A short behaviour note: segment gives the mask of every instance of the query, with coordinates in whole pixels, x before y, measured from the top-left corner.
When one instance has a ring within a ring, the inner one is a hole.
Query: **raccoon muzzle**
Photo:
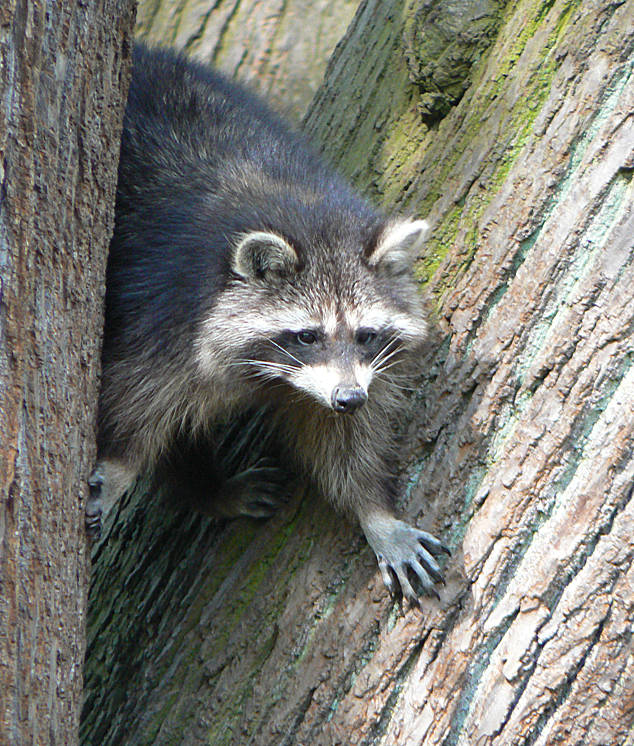
[[[366,402],[368,397],[366,391],[361,387],[335,387],[332,393],[332,407],[336,412],[350,414],[354,412]]]

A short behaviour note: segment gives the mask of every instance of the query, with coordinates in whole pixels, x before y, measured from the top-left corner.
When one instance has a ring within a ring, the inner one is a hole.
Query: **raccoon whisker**
[[[390,362],[384,363],[380,365],[372,368],[375,375],[381,372],[383,372],[401,364],[402,360],[398,359]]]
[[[401,362],[400,359],[393,359],[400,351],[400,347],[396,347],[396,348],[386,353],[386,348],[375,357],[371,363],[371,367],[375,373],[381,370],[384,370],[393,366]]]
[[[395,382],[393,378],[389,382],[391,388],[401,391],[410,393],[416,390],[414,386],[404,386],[399,384]]]
[[[381,349],[373,359],[371,365],[373,366],[378,365],[388,360],[401,350],[398,338],[393,338]]]
[[[254,361],[253,368],[256,376],[257,376],[271,380],[279,378],[282,374],[291,375],[295,370],[295,368],[284,364],[264,362]]]
[[[267,369],[255,369],[253,373],[255,378],[261,378],[269,380],[274,380],[279,378],[279,372]]]
[[[372,370],[381,370],[382,368],[389,367],[400,361],[397,359],[395,360],[393,359],[397,352],[394,352],[389,355],[387,355],[381,359],[372,361]]]
[[[297,370],[296,366],[268,361],[264,361],[245,359],[246,360],[237,361],[229,364],[232,367],[237,367],[250,366],[258,370],[263,370],[267,369],[291,374]]]
[[[245,368],[245,367],[249,368],[248,375],[255,377],[261,377],[266,376],[271,377],[278,374],[274,374],[270,371],[267,371],[262,365],[262,364],[256,361],[249,361],[245,360],[238,363],[231,364],[230,367]]]
[[[254,361],[254,367],[258,367],[264,370],[268,370],[287,373],[291,374],[296,371],[296,367],[280,363],[268,362]]]
[[[276,348],[285,354],[295,362],[301,367],[302,364],[300,360],[294,356],[287,350],[277,343],[272,339],[266,340]]]
[[[269,377],[263,377],[263,380],[269,384],[269,390],[273,390],[283,388],[285,385],[285,380],[278,376],[271,376]],[[288,386],[285,387],[288,388]]]

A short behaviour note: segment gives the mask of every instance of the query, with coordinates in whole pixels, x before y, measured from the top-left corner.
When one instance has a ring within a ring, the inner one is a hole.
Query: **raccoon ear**
[[[379,238],[376,245],[367,258],[371,267],[383,267],[393,274],[410,270],[420,247],[429,228],[429,224],[423,220],[412,221],[407,220],[389,223]]]
[[[292,246],[283,238],[273,233],[254,231],[243,236],[233,255],[233,271],[247,280],[264,280],[268,276],[290,273],[296,270],[299,262],[298,256]]]

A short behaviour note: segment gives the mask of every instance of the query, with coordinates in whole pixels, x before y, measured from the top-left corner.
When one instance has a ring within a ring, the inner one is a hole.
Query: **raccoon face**
[[[283,381],[324,407],[338,413],[352,414],[367,401],[371,380],[389,373],[393,376],[409,350],[423,342],[426,330],[421,305],[411,273],[412,260],[428,226],[424,221],[391,223],[368,251],[343,251],[331,256],[322,251],[302,262],[290,242],[275,233],[255,231],[243,236],[235,249],[232,269],[237,279],[222,294],[200,337],[199,361],[210,377],[222,366],[223,354],[233,377],[273,383]]]
[[[321,326],[313,326],[296,330],[286,330],[252,346],[249,356],[257,375],[274,380],[283,379],[300,391],[338,413],[352,413],[365,403],[368,397],[368,388],[373,377],[397,362],[401,344],[392,330],[363,327],[355,329],[343,323],[332,329]]]

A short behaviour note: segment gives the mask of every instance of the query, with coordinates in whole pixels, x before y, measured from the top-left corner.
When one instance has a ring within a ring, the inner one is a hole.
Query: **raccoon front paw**
[[[229,479],[223,486],[223,492],[231,494],[231,516],[244,516],[261,519],[272,517],[287,500],[289,475],[272,460],[264,458],[251,467]]]
[[[440,567],[435,557],[444,554],[450,555],[450,550],[433,536],[387,514],[382,513],[372,515],[362,520],[362,526],[368,542],[375,552],[384,583],[393,596],[398,595],[399,591],[412,605],[419,606],[418,596],[408,576],[410,571],[425,592],[439,598],[434,584],[445,584]]]

